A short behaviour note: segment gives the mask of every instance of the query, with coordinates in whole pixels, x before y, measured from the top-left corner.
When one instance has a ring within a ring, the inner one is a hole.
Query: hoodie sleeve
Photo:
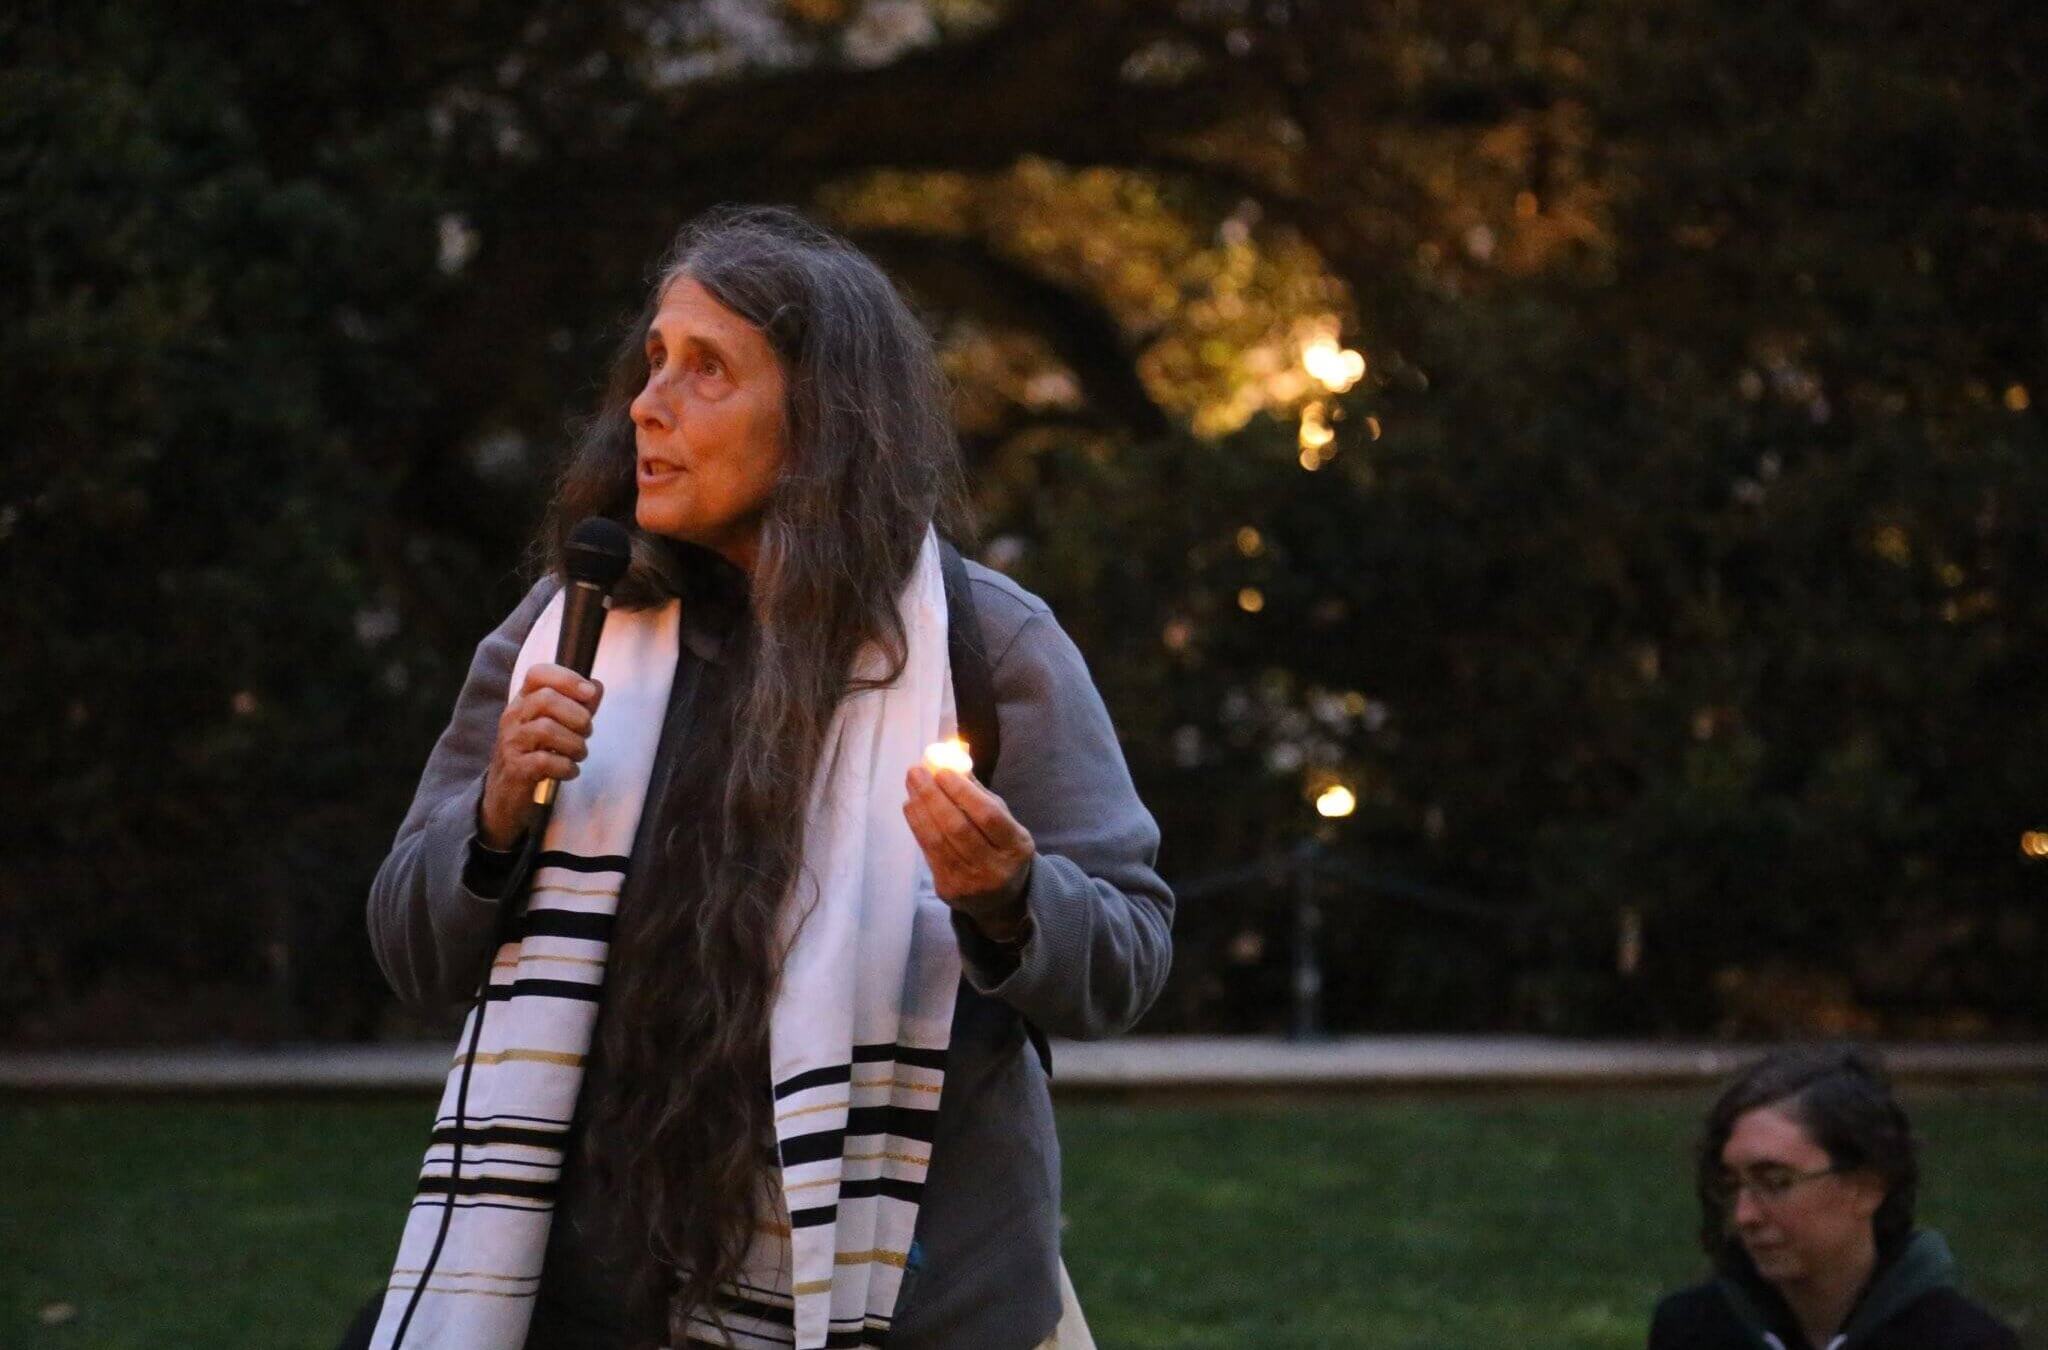
[[[968,980],[980,992],[1006,1001],[1050,1034],[1077,1039],[1108,1037],[1130,1028],[1154,1002],[1170,969],[1173,896],[1155,870],[1159,834],[1155,821],[1139,799],[1106,709],[1077,647],[1042,604],[1024,620],[993,667],[1002,752],[991,787],[1033,836],[1037,849],[1024,894],[1030,929],[1021,947],[999,947],[959,914],[954,917]]]
[[[408,1004],[438,1007],[461,1002],[474,993],[488,958],[498,914],[498,898],[482,874],[489,868],[470,868],[483,778],[493,752],[499,719],[509,698],[509,679],[522,643],[557,585],[547,578],[536,585],[502,623],[479,643],[452,715],[428,759],[408,813],[372,883],[367,904],[367,923],[374,953],[393,990]]]

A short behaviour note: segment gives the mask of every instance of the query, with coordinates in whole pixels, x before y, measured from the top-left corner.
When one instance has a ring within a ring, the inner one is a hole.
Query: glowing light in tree
[[[1365,373],[1367,363],[1362,353],[1352,349],[1340,347],[1335,340],[1327,337],[1318,337],[1305,345],[1302,354],[1302,364],[1309,374],[1331,393],[1341,393],[1351,388]]]
[[[1307,405],[1302,412],[1298,437],[1300,448],[1300,462],[1303,468],[1312,471],[1320,468],[1332,455],[1327,449],[1334,440],[1335,434],[1329,423],[1325,406],[1318,401]]]
[[[1350,788],[1340,783],[1325,788],[1316,798],[1315,807],[1320,816],[1333,819],[1349,817],[1356,809],[1356,796]]]

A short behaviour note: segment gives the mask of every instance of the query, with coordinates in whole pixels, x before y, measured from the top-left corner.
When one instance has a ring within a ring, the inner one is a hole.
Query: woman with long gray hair
[[[474,1000],[371,1343],[380,1347],[862,1346],[1010,1349],[1086,1343],[1058,1258],[1060,1165],[1039,1034],[1097,1037],[1127,1029],[1156,997],[1169,965],[1172,898],[1153,869],[1157,839],[1081,657],[1040,599],[949,551],[968,529],[957,449],[931,340],[878,268],[844,241],[784,210],[728,208],[683,230],[560,482],[542,542],[548,573],[484,642],[368,902],[372,942],[399,995],[423,1005]],[[553,663],[567,536],[589,516],[628,527],[633,551],[588,679]],[[925,753],[971,720],[967,695],[979,679],[994,713],[979,772]],[[549,811],[533,804],[545,781],[560,784]]]

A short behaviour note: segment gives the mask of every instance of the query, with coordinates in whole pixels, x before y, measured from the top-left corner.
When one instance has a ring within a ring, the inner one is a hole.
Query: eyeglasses
[[[1746,1191],[1760,1204],[1768,1206],[1783,1201],[1790,1193],[1803,1184],[1838,1173],[1841,1169],[1831,1165],[1807,1172],[1799,1172],[1787,1167],[1777,1166],[1758,1167],[1745,1175],[1725,1174],[1715,1179],[1708,1187],[1708,1197],[1725,1212],[1732,1212],[1740,1195]]]

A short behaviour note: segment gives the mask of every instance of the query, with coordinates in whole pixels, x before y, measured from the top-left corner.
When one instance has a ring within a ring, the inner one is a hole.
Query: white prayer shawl
[[[740,1278],[717,1309],[738,1347],[858,1347],[882,1342],[894,1311],[925,1178],[961,965],[948,914],[902,813],[904,774],[928,744],[955,730],[942,576],[935,536],[928,535],[900,605],[909,638],[907,667],[888,687],[847,697],[830,726],[806,821],[802,870],[783,916],[786,955],[769,1037],[780,1168],[770,1187],[782,1214],[757,1235]],[[604,975],[610,935],[670,694],[679,640],[679,604],[609,614],[593,672],[606,689],[579,777],[560,784],[523,919],[492,960],[485,1000],[470,1013],[442,1099],[372,1348],[418,1350],[521,1350],[527,1331]],[[527,636],[510,679],[515,690],[532,664],[553,659],[563,605],[557,594]],[[721,1344],[708,1308],[690,1312],[689,1336]],[[458,1174],[451,1176],[464,1065],[470,1061]],[[476,1054],[466,1054],[482,1018]]]

